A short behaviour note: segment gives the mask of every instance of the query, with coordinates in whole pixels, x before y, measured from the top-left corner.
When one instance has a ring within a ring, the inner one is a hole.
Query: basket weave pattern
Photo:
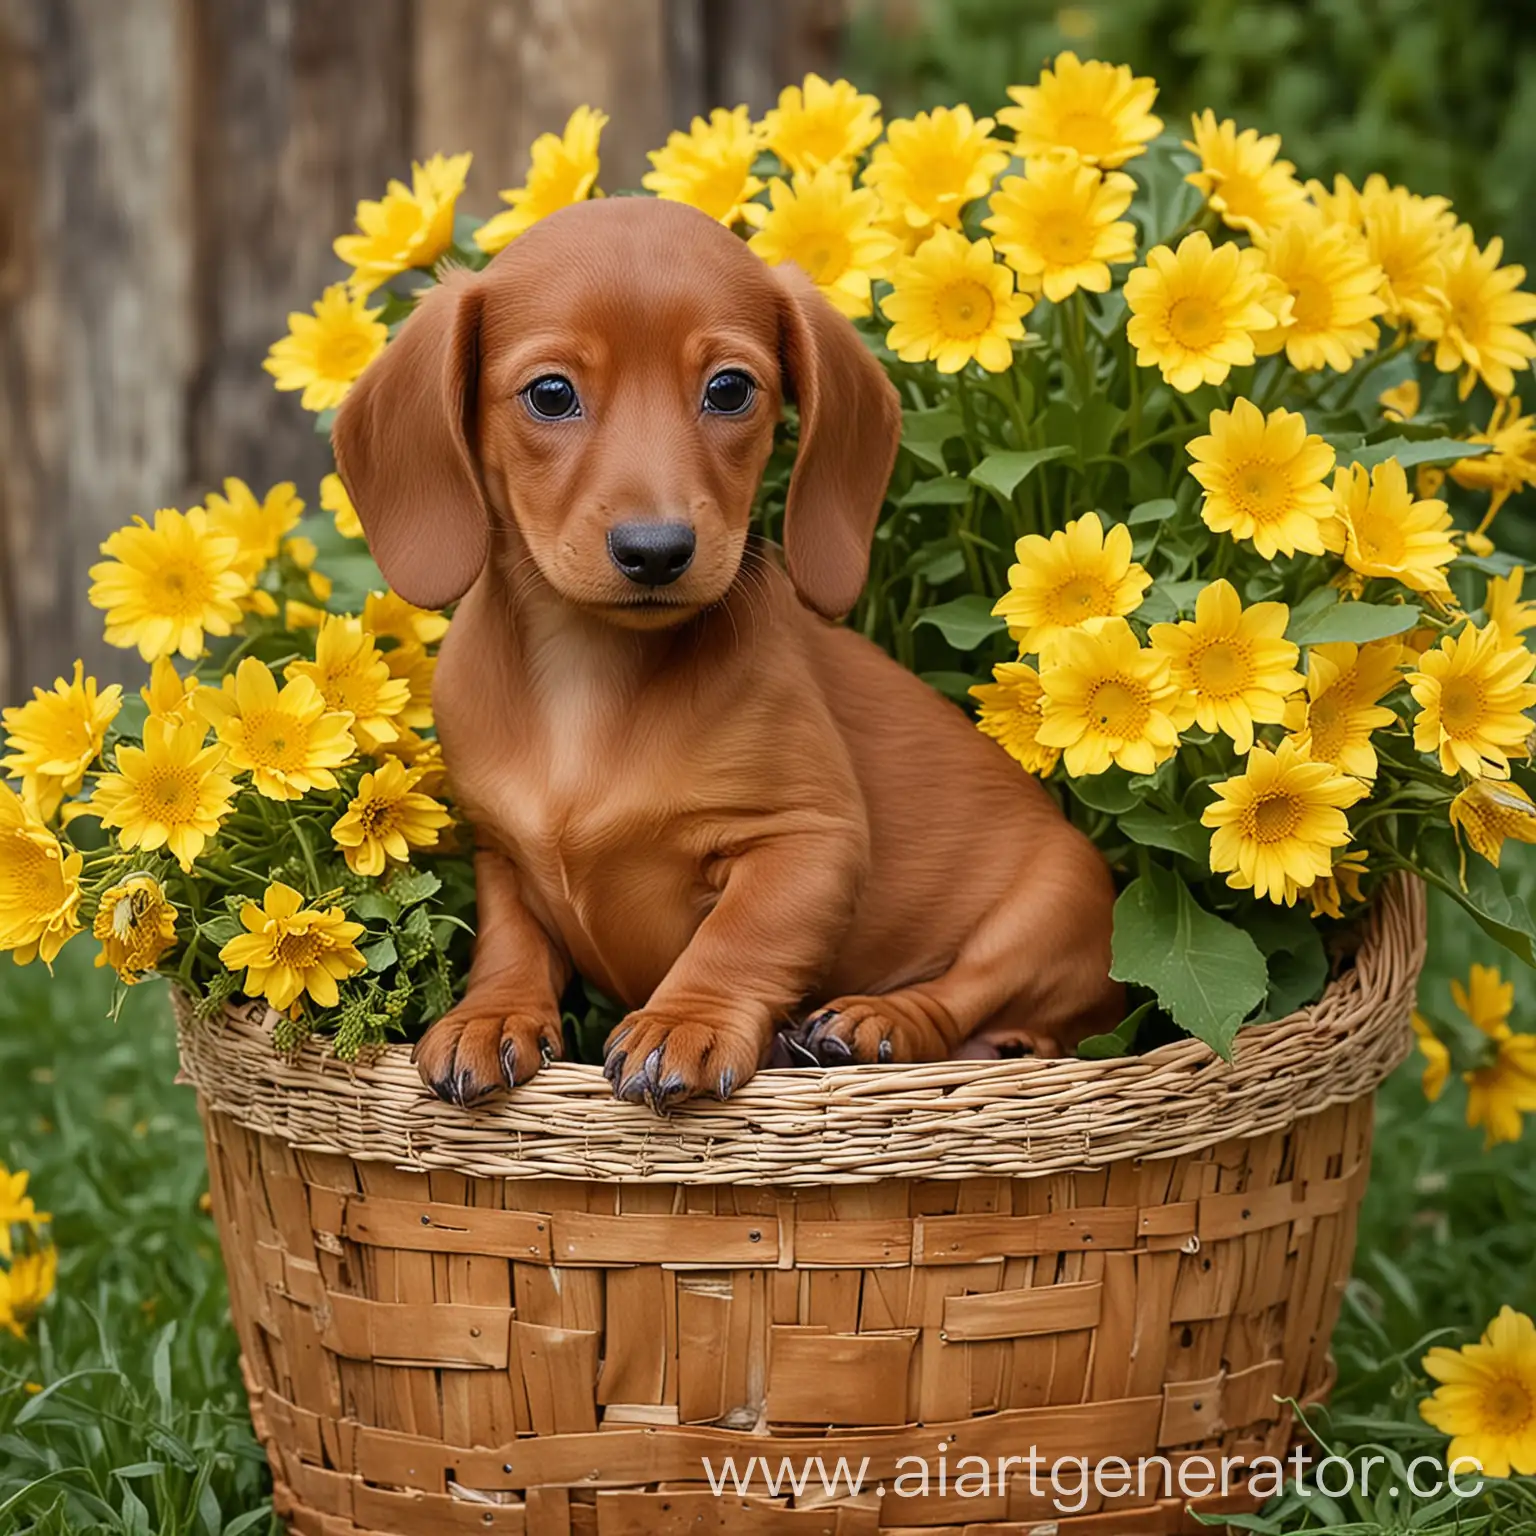
[[[1233,1066],[1185,1044],[1127,1062],[1017,1062],[763,1074],[730,1104],[687,1109],[670,1123],[606,1101],[595,1068],[549,1071],[502,1106],[467,1114],[427,1100],[402,1051],[351,1072],[313,1052],[279,1063],[255,1011],[182,1027],[185,1071],[201,1093],[218,1221],[257,1430],[272,1460],[280,1513],[312,1536],[496,1531],[541,1536],[664,1536],[674,1532],[1118,1536],[1199,1529],[1159,1484],[1063,1517],[1018,1474],[984,1497],[880,1497],[908,1457],[1111,1457],[1284,1455],[1293,1425],[1283,1398],[1317,1401],[1332,1382],[1328,1342],[1353,1255],[1355,1219],[1368,1174],[1372,1089],[1409,1048],[1406,1020],[1423,944],[1419,893],[1405,885],[1385,893],[1352,966],[1305,1015],[1245,1034]],[[713,1495],[701,1458],[816,1456],[870,1462],[860,1497]]]

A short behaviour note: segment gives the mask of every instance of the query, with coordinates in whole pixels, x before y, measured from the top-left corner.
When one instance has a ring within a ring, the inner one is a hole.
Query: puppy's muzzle
[[[667,585],[678,579],[690,566],[695,555],[696,541],[693,529],[686,524],[674,522],[631,521],[617,525],[608,531],[607,545],[612,563],[629,580],[639,585],[653,588]]]

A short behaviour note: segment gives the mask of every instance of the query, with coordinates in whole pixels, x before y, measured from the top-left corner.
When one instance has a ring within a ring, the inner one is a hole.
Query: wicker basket
[[[985,1496],[937,1496],[939,1458],[1122,1458],[1283,1455],[1293,1430],[1290,1405],[1323,1397],[1333,1379],[1329,1345],[1367,1176],[1374,1088],[1409,1050],[1407,1017],[1422,955],[1422,896],[1407,883],[1389,888],[1364,928],[1357,956],[1311,1010],[1245,1034],[1230,1066],[1192,1041],[1121,1061],[1014,1061],[763,1073],[726,1104],[689,1106],[667,1122],[613,1100],[597,1069],[557,1064],[493,1107],[465,1113],[427,1097],[403,1048],[351,1068],[308,1048],[296,1062],[275,1057],[261,1006],[180,1029],[184,1076],[200,1091],[214,1199],[255,1422],[292,1530],[334,1536],[492,1531],[540,1536],[666,1536],[670,1532],[1126,1535],[1189,1529],[1186,1501],[1160,1481],[1061,1518],[1045,1480],[1033,1496],[1021,1464]],[[712,1494],[702,1458],[870,1458],[862,1494]],[[891,1483],[910,1456],[928,1457],[935,1480],[929,1498],[897,1496]],[[1206,1509],[1252,1506],[1241,1485]]]

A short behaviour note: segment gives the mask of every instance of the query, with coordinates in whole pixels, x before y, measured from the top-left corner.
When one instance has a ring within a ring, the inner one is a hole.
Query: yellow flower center
[[[1240,172],[1220,177],[1213,190],[1221,197],[1226,212],[1238,217],[1260,218],[1265,202],[1261,185],[1248,175]]]
[[[366,838],[381,838],[393,829],[397,802],[380,798],[372,798],[363,802],[356,810]]]
[[[1209,698],[1228,698],[1239,696],[1252,683],[1253,671],[1251,652],[1240,642],[1230,638],[1212,641],[1197,649],[1192,658],[1192,670],[1197,690]]]
[[[378,713],[379,682],[368,674],[372,667],[357,668],[347,667],[330,671],[318,680],[322,696],[330,709],[350,711],[360,719]]]
[[[1295,327],[1300,330],[1313,331],[1327,329],[1333,322],[1333,299],[1331,290],[1327,283],[1313,274],[1304,274],[1293,281],[1292,290],[1294,300],[1292,314]]]
[[[1526,1384],[1516,1379],[1501,1377],[1490,1383],[1483,1394],[1481,1403],[1484,1432],[1505,1435],[1516,1435],[1528,1431],[1536,1420],[1536,1408]]]
[[[163,564],[146,580],[145,591],[148,607],[155,613],[178,619],[201,615],[207,606],[211,593],[207,570],[202,564],[190,560]]]
[[[1202,296],[1192,295],[1177,299],[1169,309],[1167,323],[1170,334],[1177,344],[1191,351],[1202,351],[1214,345],[1224,335],[1225,329],[1220,309]]]
[[[962,280],[942,288],[936,299],[936,315],[940,329],[952,338],[970,338],[985,332],[993,320],[994,304],[990,292],[981,283],[970,280]]]
[[[1100,112],[1080,110],[1065,114],[1058,124],[1056,137],[1086,157],[1100,157],[1112,151],[1116,144],[1115,124]]]
[[[1093,231],[1083,217],[1074,210],[1060,209],[1043,214],[1037,222],[1036,241],[1041,251],[1056,265],[1065,266],[1077,265],[1091,259],[1093,252]]]
[[[288,931],[278,938],[274,946],[274,957],[277,964],[287,966],[299,972],[305,972],[317,966],[321,957],[330,946],[322,934],[308,928],[297,931]]]
[[[274,709],[257,713],[244,720],[243,743],[250,758],[258,768],[280,772],[298,772],[306,765],[309,728],[295,716],[282,710]]]
[[[1440,703],[1440,716],[1442,728],[1448,735],[1457,738],[1464,738],[1475,734],[1485,712],[1482,685],[1475,677],[1463,676],[1450,679],[1442,685]]]
[[[1354,525],[1355,543],[1360,556],[1371,563],[1393,566],[1401,564],[1405,551],[1405,542],[1402,529],[1390,518],[1378,515],[1360,518]]]
[[[371,359],[374,348],[370,336],[360,328],[348,326],[344,329],[329,330],[322,335],[317,343],[314,364],[316,373],[324,378],[345,382],[355,379]]]
[[[1088,718],[1104,735],[1124,739],[1133,739],[1142,735],[1150,716],[1150,701],[1145,687],[1135,680],[1122,677],[1108,677],[1096,683],[1090,691],[1086,707]]]
[[[1249,836],[1257,842],[1268,844],[1283,841],[1294,832],[1300,820],[1300,807],[1291,795],[1281,790],[1260,796],[1250,808],[1246,819]]]
[[[791,257],[815,282],[823,284],[834,281],[846,271],[850,263],[850,249],[848,241],[838,230],[818,229],[802,238],[793,249]]]
[[[1279,520],[1288,509],[1288,482],[1278,466],[1266,459],[1257,459],[1244,464],[1230,479],[1229,494],[1242,512],[1260,524]]]
[[[166,826],[176,826],[194,819],[199,797],[199,782],[197,773],[189,767],[166,764],[157,766],[146,774],[139,787],[140,799],[145,817]]]
[[[36,909],[50,907],[56,903],[59,884],[57,864],[49,859],[44,850],[28,839],[18,837],[13,840],[12,854],[5,860],[5,877],[7,886],[17,897],[17,905]]]
[[[1075,626],[1090,618],[1108,616],[1112,611],[1111,593],[1103,582],[1091,576],[1080,575],[1069,580],[1048,595],[1049,622],[1066,627]]]

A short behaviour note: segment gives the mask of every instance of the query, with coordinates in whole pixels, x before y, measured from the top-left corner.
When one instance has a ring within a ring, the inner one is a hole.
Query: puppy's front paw
[[[429,1029],[412,1052],[425,1085],[443,1101],[468,1108],[494,1092],[528,1081],[545,1061],[562,1055],[561,1025],[557,1014],[513,1007],[492,998],[478,999],[472,993]]]
[[[741,1023],[710,1021],[646,1009],[629,1014],[613,1031],[606,1042],[604,1074],[614,1087],[615,1097],[626,1102],[647,1104],[656,1114],[663,1114],[690,1097],[707,1096],[724,1099],[756,1072],[763,1046],[753,1031]]]
[[[908,1063],[944,1059],[950,1050],[944,1031],[931,1014],[937,1005],[913,992],[897,992],[882,996],[851,996],[836,999],[810,1015],[801,1027],[800,1039],[823,1065],[834,1066],[861,1063]]]

